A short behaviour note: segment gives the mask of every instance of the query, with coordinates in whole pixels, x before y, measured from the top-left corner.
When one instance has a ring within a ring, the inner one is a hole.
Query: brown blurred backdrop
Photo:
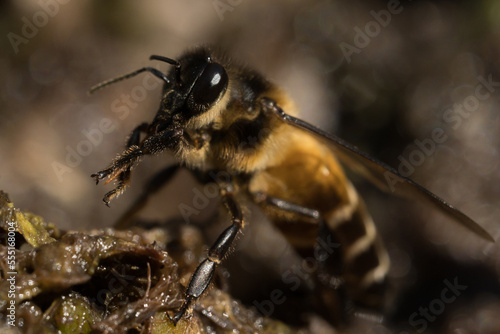
[[[495,0],[473,1],[285,1],[217,1],[213,0],[117,1],[22,0],[1,2],[0,27],[0,188],[8,193],[16,206],[33,211],[65,229],[84,229],[110,226],[138,194],[145,180],[173,160],[167,155],[147,159],[135,170],[131,188],[107,209],[100,199],[110,187],[96,186],[88,175],[104,168],[122,148],[126,138],[137,123],[152,120],[158,107],[161,89],[143,89],[143,76],[122,82],[88,96],[88,88],[99,82],[150,64],[148,57],[153,53],[175,58],[186,48],[209,42],[227,49],[232,55],[262,72],[289,92],[302,112],[302,117],[336,134],[398,169],[403,159],[414,162],[410,177],[454,204],[495,235],[499,232],[500,200],[499,146],[500,142],[500,4]],[[394,266],[391,273],[396,299],[395,328],[416,330],[408,322],[408,316],[438,296],[444,280],[457,277],[469,287],[464,296],[428,325],[436,331],[454,333],[456,329],[483,328],[476,333],[496,332],[494,311],[500,308],[498,279],[500,275],[499,245],[488,245],[427,207],[383,194],[357,177],[353,176],[386,240]],[[153,220],[178,216],[178,204],[192,202],[194,182],[183,172],[153,202],[143,215]],[[241,245],[242,257],[272,257],[273,251],[262,251],[267,247],[262,233],[250,226]],[[414,142],[429,143],[436,128],[444,139],[426,151]],[[248,302],[270,294],[263,288],[249,296],[242,292],[240,297]],[[233,267],[242,261],[237,253],[229,259]],[[273,267],[278,278],[286,261]],[[164,72],[170,68],[164,64],[159,65]]]

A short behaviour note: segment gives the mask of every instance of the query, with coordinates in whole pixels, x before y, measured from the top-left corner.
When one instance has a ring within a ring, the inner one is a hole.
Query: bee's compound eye
[[[228,82],[228,77],[224,67],[216,63],[208,63],[200,77],[198,79],[193,89],[192,94],[193,101],[195,104],[204,105],[204,106],[213,104],[226,89]]]

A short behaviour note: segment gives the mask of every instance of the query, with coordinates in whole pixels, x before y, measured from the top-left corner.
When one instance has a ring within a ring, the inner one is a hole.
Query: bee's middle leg
[[[228,253],[230,248],[234,241],[237,234],[240,232],[244,225],[242,211],[234,196],[234,190],[233,185],[228,181],[223,184],[219,184],[220,190],[224,204],[231,216],[231,225],[224,230],[209,250],[207,258],[200,263],[192,276],[187,288],[184,302],[179,311],[175,315],[172,319],[176,324],[191,307],[192,303],[198,299],[202,295],[209,285],[217,267]]]

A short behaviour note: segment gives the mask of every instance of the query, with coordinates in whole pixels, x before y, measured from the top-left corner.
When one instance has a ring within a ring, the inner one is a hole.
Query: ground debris
[[[206,248],[201,234],[195,227],[181,226],[175,234],[165,229],[136,229],[132,231],[100,230],[72,232],[59,231],[54,225],[46,222],[39,216],[16,209],[5,193],[0,193],[0,329],[10,324],[13,333],[232,333],[293,333],[298,332],[278,321],[262,317],[233,298],[218,286],[211,288],[191,312],[175,326],[170,319],[182,303],[184,286]],[[12,292],[10,277],[15,277],[15,293]],[[15,257],[12,267],[8,260],[11,253]],[[8,310],[11,304],[15,304],[15,313]]]

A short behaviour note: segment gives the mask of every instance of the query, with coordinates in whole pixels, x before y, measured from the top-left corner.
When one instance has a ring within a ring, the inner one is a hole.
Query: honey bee
[[[337,158],[381,187],[388,189],[387,179],[398,181],[390,184],[396,194],[417,196],[426,200],[484,239],[493,241],[491,235],[471,219],[443,200],[390,167],[374,159],[341,139],[318,128],[296,117],[297,111],[291,99],[278,87],[253,70],[234,63],[220,51],[204,46],[185,53],[177,60],[154,55],[149,59],[165,62],[173,66],[167,75],[152,67],[145,67],[123,76],[102,83],[92,88],[91,92],[118,81],[129,78],[143,72],[149,72],[164,82],[162,98],[158,112],[151,123],[144,123],[136,127],[131,134],[125,150],[105,169],[91,175],[97,183],[104,178],[117,181],[117,186],[103,197],[106,205],[123,191],[129,182],[132,169],[143,156],[169,151],[177,158],[178,164],[167,169],[160,175],[161,183],[166,182],[180,166],[194,172],[200,180],[211,180],[217,184],[223,202],[231,218],[231,222],[209,249],[207,257],[197,267],[186,289],[184,302],[172,319],[175,323],[191,310],[193,305],[209,286],[216,269],[228,253],[236,237],[246,224],[238,199],[242,196],[257,204],[300,254],[306,254],[314,249],[319,234],[325,227],[340,245],[334,289],[343,290],[347,299],[363,306],[377,308],[383,304],[385,283],[390,264],[387,252],[363,201],[343,172]]]

